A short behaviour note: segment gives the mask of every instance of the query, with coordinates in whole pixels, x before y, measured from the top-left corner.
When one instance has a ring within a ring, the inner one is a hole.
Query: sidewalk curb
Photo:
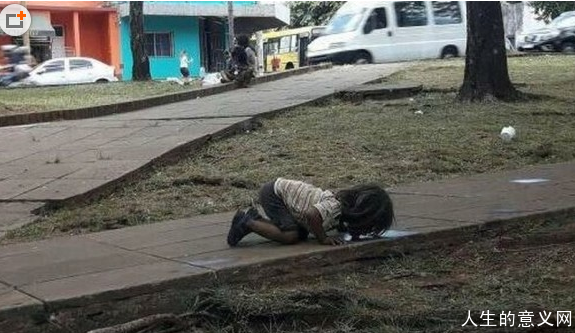
[[[571,216],[575,213],[575,207],[565,209],[532,214],[506,219],[498,219],[474,225],[444,230],[426,232],[388,241],[374,241],[333,248],[319,248],[306,254],[276,259],[187,276],[186,277],[97,294],[18,308],[4,309],[0,311],[0,331],[14,333],[59,332],[49,322],[49,317],[54,316],[74,332],[85,332],[91,329],[118,324],[156,313],[184,313],[190,301],[189,297],[200,288],[216,287],[224,284],[233,285],[256,283],[260,284],[263,280],[280,282],[287,279],[316,276],[341,270],[342,266],[349,268],[367,261],[380,261],[399,256],[434,249],[456,246],[504,231],[509,231],[519,227],[527,220],[538,220]],[[37,318],[45,318],[43,322]]]
[[[173,103],[204,97],[210,96],[237,89],[233,83],[229,83],[210,87],[195,89],[190,91],[166,94],[149,98],[125,102],[74,109],[39,112],[0,116],[0,127],[23,125],[38,123],[93,118],[136,111],[156,106]],[[319,70],[328,69],[332,67],[330,64],[300,68],[255,78],[251,84],[259,84],[282,79],[289,77],[313,72]]]

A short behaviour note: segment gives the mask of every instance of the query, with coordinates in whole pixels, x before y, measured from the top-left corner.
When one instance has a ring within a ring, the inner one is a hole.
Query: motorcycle
[[[13,45],[4,45],[2,48],[3,57],[6,59],[8,63],[0,68],[0,87],[5,87],[17,84],[28,77],[33,68],[28,64],[27,57],[28,52],[27,48]]]

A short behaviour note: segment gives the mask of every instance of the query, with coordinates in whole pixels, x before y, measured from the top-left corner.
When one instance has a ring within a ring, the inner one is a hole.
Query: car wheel
[[[458,57],[458,51],[456,47],[454,46],[447,46],[442,50],[441,57],[442,59],[446,59]]]
[[[99,79],[95,82],[98,83],[109,83],[109,80],[105,79]]]
[[[573,42],[564,42],[561,47],[561,51],[564,53],[575,53],[575,43]]]
[[[370,54],[364,51],[360,51],[362,52],[358,52],[355,57],[353,63],[357,65],[370,64],[372,61]]]

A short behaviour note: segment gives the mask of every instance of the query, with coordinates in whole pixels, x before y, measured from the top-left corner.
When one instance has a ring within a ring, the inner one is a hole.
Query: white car
[[[34,85],[63,85],[89,83],[102,83],[119,81],[115,75],[115,68],[92,58],[78,57],[70,57],[68,58],[59,58],[49,60],[39,65],[30,72],[28,77],[25,79],[26,83]]]

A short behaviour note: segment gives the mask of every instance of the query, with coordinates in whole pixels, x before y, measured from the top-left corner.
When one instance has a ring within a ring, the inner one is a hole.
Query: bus
[[[322,34],[324,27],[319,26],[305,27],[293,29],[276,31],[263,32],[264,54],[264,68],[265,72],[275,72],[293,69],[307,65],[306,53],[308,44],[310,43]]]

